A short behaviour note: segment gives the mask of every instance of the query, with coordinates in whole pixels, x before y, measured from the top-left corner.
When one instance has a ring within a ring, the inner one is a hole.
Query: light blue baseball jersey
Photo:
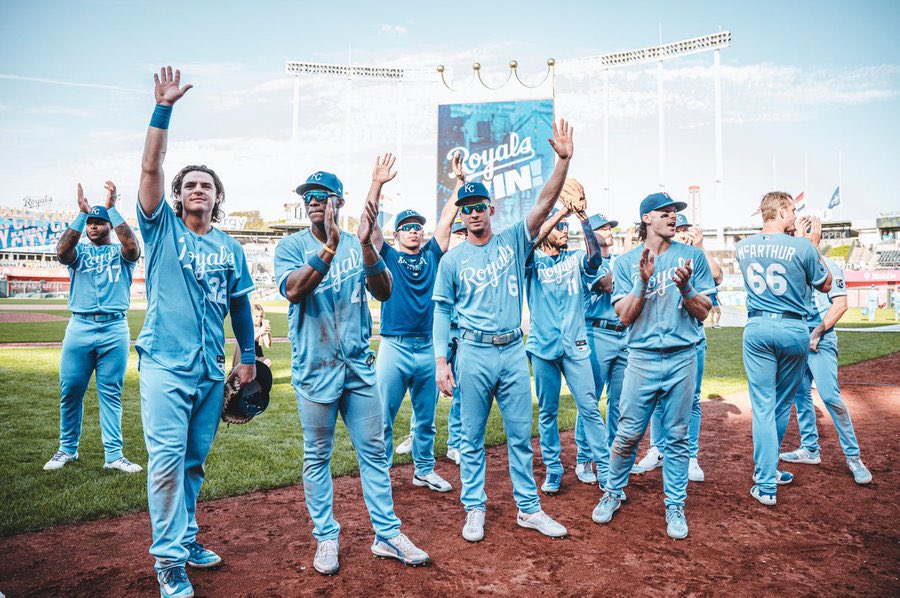
[[[869,289],[867,292],[867,303],[877,307],[879,299],[879,293],[877,289]]]
[[[68,307],[71,312],[82,314],[107,314],[127,311],[130,305],[130,289],[136,262],[131,262],[122,256],[120,244],[95,245],[91,243],[78,243],[76,247],[76,258],[72,263],[67,265],[70,275],[70,288]]]
[[[231,299],[249,294],[254,288],[242,247],[235,239],[215,228],[203,235],[192,232],[175,213],[163,197],[153,214],[146,215],[138,202],[138,220],[145,246],[147,301],[146,319],[136,344],[138,349],[166,368],[188,371],[198,359],[203,359],[210,377],[223,380],[225,373],[224,320],[230,308]]]
[[[296,391],[309,401],[320,403],[330,403],[338,400],[344,391],[348,369],[368,383],[375,384],[374,354],[370,348],[371,318],[368,307],[362,247],[357,236],[341,230],[339,243],[329,271],[317,287],[299,303],[290,305],[288,318],[292,355],[292,383]],[[291,273],[307,264],[310,256],[320,252],[322,244],[308,229],[282,239],[275,251],[275,273],[281,294],[285,296],[286,282]]]
[[[824,316],[835,298],[847,295],[846,285],[844,277],[843,270],[833,261],[826,257],[825,262],[832,276],[832,285],[829,293],[823,293],[814,289],[812,293],[812,300],[810,304],[808,323],[811,328],[816,326],[821,323]]]
[[[588,265],[586,252],[582,250],[561,250],[558,256],[550,256],[536,248],[529,258],[525,271],[530,317],[530,330],[526,345],[526,351],[546,360],[553,360],[563,356],[575,359],[585,359],[591,357],[585,327],[582,293],[583,276],[593,277],[597,273]]]
[[[607,320],[616,324],[621,324],[613,306],[611,293],[597,293],[592,290],[597,281],[611,273],[614,264],[618,257],[611,253],[609,257],[605,258],[595,275],[591,276],[586,273],[583,279],[582,292],[583,307],[586,320]]]
[[[807,238],[795,237],[783,233],[769,234],[759,233],[737,243],[735,252],[747,291],[747,309],[778,313],[807,314],[811,295],[811,285],[821,284],[827,277],[827,272],[819,257],[819,253]]]
[[[522,319],[522,291],[526,258],[534,245],[524,220],[518,222],[491,238],[490,242],[480,246],[465,242],[446,253],[439,265],[433,296],[434,300],[456,305],[459,327],[491,334],[509,331],[520,327]]]
[[[643,309],[638,317],[628,328],[626,335],[626,343],[630,349],[653,349],[694,345],[702,340],[702,332],[698,327],[698,322],[683,305],[682,295],[672,278],[677,267],[683,267],[689,258],[693,269],[691,284],[698,294],[709,295],[715,291],[715,285],[705,256],[699,248],[673,241],[668,250],[655,258],[655,271],[648,282]],[[614,283],[613,304],[630,293],[639,277],[639,264],[644,245],[640,245],[618,258],[613,266]]]

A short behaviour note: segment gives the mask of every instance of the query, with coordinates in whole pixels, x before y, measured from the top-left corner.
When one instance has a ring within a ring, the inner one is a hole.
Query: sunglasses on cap
[[[555,229],[559,231],[564,231],[568,230],[569,226],[567,222],[563,221],[561,221],[556,224]]]
[[[399,230],[404,232],[415,231],[417,232],[422,230],[422,225],[418,223],[409,223],[403,225],[399,227]]]
[[[307,192],[302,195],[303,200],[307,204],[311,203],[314,200],[319,203],[323,203],[330,199],[334,200],[341,198],[337,195],[323,190],[313,190]]]
[[[490,204],[486,202],[480,202],[480,203],[462,206],[460,209],[463,214],[468,215],[472,214],[473,210],[475,212],[481,213],[487,210]]]

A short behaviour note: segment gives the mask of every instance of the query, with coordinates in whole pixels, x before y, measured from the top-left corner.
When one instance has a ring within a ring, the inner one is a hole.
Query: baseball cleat
[[[577,464],[575,471],[579,481],[586,484],[590,484],[597,483],[597,478],[593,470],[593,463],[589,461]]]
[[[194,591],[183,566],[177,566],[165,569],[157,573],[158,582],[160,586],[160,593],[162,598],[190,598],[194,596]]]
[[[541,491],[546,494],[553,495],[559,493],[561,482],[561,474],[549,473],[541,487]]]
[[[567,535],[567,529],[563,526],[555,521],[544,512],[540,510],[534,513],[528,514],[518,511],[517,520],[518,525],[525,528],[537,530],[544,535],[553,538],[561,538]]]
[[[700,467],[697,458],[690,458],[689,462],[688,475],[689,481],[696,482],[703,482],[705,478],[704,472]]]
[[[465,525],[462,531],[462,535],[465,540],[472,542],[477,542],[482,540],[484,536],[484,530],[485,512],[480,509],[472,509],[467,512]]]
[[[195,540],[195,541],[183,545],[188,549],[189,553],[187,564],[195,568],[203,569],[214,568],[222,563],[222,558],[214,552],[206,548],[201,544]]]
[[[427,487],[432,490],[443,493],[452,491],[452,487],[449,483],[433,471],[423,476],[420,476],[414,473],[413,481],[413,485],[419,487]]]
[[[780,454],[779,459],[786,462],[791,463],[816,465],[821,463],[820,451],[811,451],[803,448],[799,448],[796,450]]]
[[[428,554],[414,545],[402,532],[388,540],[377,535],[371,549],[373,555],[377,557],[388,558],[393,558],[401,561],[406,565],[416,566],[425,564],[430,560]]]
[[[794,475],[788,472],[784,471],[776,470],[776,485],[786,485],[792,483],[794,479]]]
[[[78,454],[77,452],[73,455],[60,450],[43,466],[43,469],[48,471],[60,469],[64,467],[66,463],[74,461],[78,459]]]
[[[854,477],[854,481],[858,484],[862,485],[869,484],[873,478],[871,473],[862,462],[859,456],[847,457],[847,464]]]
[[[651,446],[647,453],[641,461],[632,467],[631,473],[636,474],[645,473],[662,466],[663,464],[663,456],[657,447]]]
[[[113,469],[125,472],[126,473],[137,473],[143,470],[141,466],[132,462],[123,456],[111,462],[104,463],[104,469]]]
[[[604,524],[610,522],[615,511],[619,509],[621,505],[621,499],[615,497],[608,493],[605,493],[593,511],[592,515],[592,519],[594,522]]]
[[[316,571],[324,575],[332,575],[337,573],[339,569],[339,543],[338,539],[323,540],[318,542],[317,548],[313,564]]]
[[[396,447],[395,452],[396,454],[403,455],[411,453],[412,449],[412,436],[410,435],[399,445]]]
[[[458,466],[460,465],[461,457],[460,452],[458,448],[448,448],[446,454],[447,458],[451,460]]]
[[[688,527],[685,515],[682,507],[671,506],[666,509],[667,533],[672,539],[684,539],[688,534]]]
[[[761,503],[768,506],[774,506],[776,503],[776,493],[768,493],[761,490],[758,485],[754,485],[750,491],[751,496]]]

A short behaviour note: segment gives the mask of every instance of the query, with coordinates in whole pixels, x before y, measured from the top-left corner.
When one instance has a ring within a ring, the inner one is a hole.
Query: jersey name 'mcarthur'
[[[778,244],[748,244],[737,247],[736,258],[739,260],[747,258],[765,258],[774,259],[782,261],[792,261],[797,251],[794,247]]]
[[[480,293],[489,286],[498,287],[500,279],[510,268],[515,261],[515,253],[509,245],[499,245],[499,257],[494,261],[487,264],[482,268],[462,267],[458,275],[461,282],[465,283],[465,292],[471,292]],[[465,264],[469,259],[461,260],[461,265]]]

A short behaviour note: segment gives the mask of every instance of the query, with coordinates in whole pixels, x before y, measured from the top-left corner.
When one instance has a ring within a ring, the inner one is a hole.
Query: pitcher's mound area
[[[842,370],[841,377],[865,461],[875,478],[866,488],[856,485],[847,469],[830,418],[817,400],[823,464],[785,467],[797,476],[794,484],[780,489],[776,508],[762,506],[749,496],[753,466],[749,406],[745,394],[704,402],[701,461],[707,481],[689,485],[686,511],[691,533],[685,541],[673,541],[666,536],[660,470],[632,477],[627,490],[628,499],[609,525],[595,525],[589,517],[600,495],[596,487],[578,483],[574,475],[575,453],[571,432],[563,435],[563,456],[567,469],[561,494],[542,498],[543,508],[569,528],[569,538],[555,541],[518,527],[504,446],[489,450],[486,488],[490,497],[484,541],[471,545],[459,536],[465,517],[460,505],[458,468],[441,458],[436,470],[454,485],[453,493],[439,494],[411,486],[412,466],[396,467],[392,472],[396,510],[409,537],[432,555],[431,566],[409,569],[398,562],[373,558],[369,549],[373,536],[357,477],[338,478],[334,485],[336,517],[342,525],[339,575],[324,578],[312,569],[315,546],[300,486],[203,503],[199,508],[200,540],[223,556],[224,564],[216,571],[188,570],[198,596],[403,595],[451,596],[481,594],[516,595],[728,595],[733,596],[900,595],[899,477],[892,464],[899,454],[897,422],[900,414],[900,353]],[[145,513],[0,539],[0,590],[10,595],[155,595],[158,589],[147,549],[150,543],[149,517]],[[792,422],[784,447],[789,450],[798,446],[796,424]],[[544,475],[535,440],[537,485]]]

